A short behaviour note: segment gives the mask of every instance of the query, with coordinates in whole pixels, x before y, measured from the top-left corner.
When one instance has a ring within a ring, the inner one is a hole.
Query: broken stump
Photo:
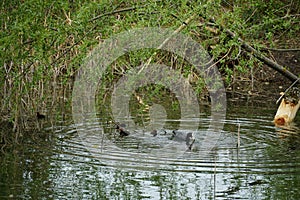
[[[292,89],[285,94],[282,95],[284,95],[279,106],[275,115],[274,120],[275,125],[285,125],[293,121],[295,117],[300,106],[300,91],[297,87],[293,87]]]

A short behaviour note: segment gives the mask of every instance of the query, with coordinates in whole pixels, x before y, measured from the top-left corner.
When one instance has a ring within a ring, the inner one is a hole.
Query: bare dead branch
[[[258,59],[273,69],[277,71],[286,77],[290,80],[294,82],[294,81],[298,80],[298,77],[294,74],[284,67],[280,65],[272,60],[263,55],[260,51],[257,50],[247,43],[242,39],[235,34],[235,33],[230,30],[225,28],[220,25],[219,27],[224,30],[227,34],[233,38],[237,38],[237,39],[241,44],[242,47],[247,51],[252,54]],[[215,22],[212,18],[211,21]]]
[[[263,48],[263,50],[277,51],[280,52],[287,52],[300,51],[300,48],[291,49],[287,49],[275,48]]]
[[[91,22],[96,20],[105,16],[112,15],[118,13],[120,13],[133,10],[137,9],[137,7],[126,7],[128,8],[124,8],[116,10],[109,12],[104,13],[93,18],[88,21]]]

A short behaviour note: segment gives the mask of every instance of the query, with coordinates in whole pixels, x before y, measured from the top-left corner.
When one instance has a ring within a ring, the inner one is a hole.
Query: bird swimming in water
[[[184,131],[173,130],[172,133],[172,135],[170,139],[176,141],[184,141],[186,142],[186,146],[187,146],[189,150],[191,150],[193,145],[195,141],[194,134],[192,132],[188,132]]]
[[[126,125],[124,124],[122,124],[116,123],[116,129],[119,133],[121,137],[128,136],[130,135],[130,132],[126,130],[125,129]]]
[[[153,135],[153,137],[157,136],[158,134],[157,130],[155,129],[149,133],[152,135]]]
[[[167,133],[167,131],[162,129],[163,130],[157,130],[155,129],[151,131],[150,134],[154,137],[158,136],[159,135],[166,135]]]

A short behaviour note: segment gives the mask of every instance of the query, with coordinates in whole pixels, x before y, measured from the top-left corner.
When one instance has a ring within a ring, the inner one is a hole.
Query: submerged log
[[[275,116],[274,119],[275,126],[276,125],[285,125],[293,121],[295,117],[300,106],[300,92],[298,88],[297,87],[293,87],[288,93],[284,94],[284,96],[282,99]]]

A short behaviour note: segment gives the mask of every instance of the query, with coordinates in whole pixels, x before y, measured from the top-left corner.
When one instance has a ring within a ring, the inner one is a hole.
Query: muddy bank
[[[280,94],[278,93],[285,91],[292,83],[289,79],[285,77],[281,74],[276,71],[265,65],[260,68],[254,68],[250,73],[246,74],[240,74],[233,78],[232,83],[226,86],[227,96],[229,101],[239,101],[244,100],[248,101],[269,102],[271,103],[274,102],[274,105]],[[300,51],[272,51],[270,53],[275,61],[279,64],[286,67],[290,71],[296,75],[300,74]]]

